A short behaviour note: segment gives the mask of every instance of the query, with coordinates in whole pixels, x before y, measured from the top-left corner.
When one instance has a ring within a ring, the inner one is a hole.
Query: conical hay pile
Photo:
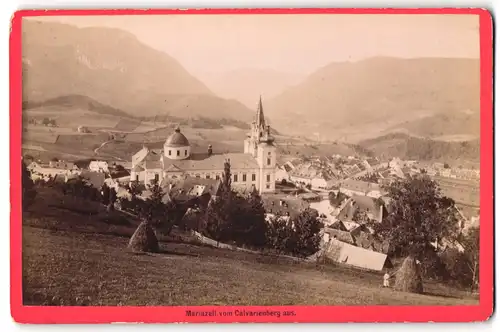
[[[414,293],[423,293],[423,287],[421,275],[419,266],[414,258],[407,257],[396,274],[396,278],[394,288],[395,290]]]
[[[136,252],[159,252],[159,246],[157,238],[154,231],[152,227],[149,223],[142,222],[132,236],[128,244],[128,248]]]

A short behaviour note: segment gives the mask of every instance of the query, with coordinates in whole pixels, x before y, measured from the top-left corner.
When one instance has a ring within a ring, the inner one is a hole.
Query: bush
[[[27,209],[34,201],[36,194],[35,186],[34,183],[31,178],[30,173],[27,168],[23,160],[21,167],[22,165],[22,205],[23,211]]]
[[[311,209],[307,209],[296,217],[289,219],[277,216],[270,221],[266,234],[267,236],[267,243],[270,248],[275,250],[279,253],[285,253],[300,257],[306,257],[318,252],[321,240],[320,231],[324,225],[318,219],[318,211]]]
[[[270,220],[266,233],[267,245],[269,248],[275,250],[278,254],[287,253],[288,243],[292,235],[293,231],[292,222],[280,216],[276,216]]]

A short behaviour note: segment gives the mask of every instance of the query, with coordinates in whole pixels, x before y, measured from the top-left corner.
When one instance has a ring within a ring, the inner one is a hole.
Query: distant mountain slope
[[[279,128],[286,128],[299,132],[316,131],[326,135],[343,126],[380,122],[380,126],[392,126],[391,121],[400,122],[417,118],[422,114],[430,115],[442,113],[450,115],[463,111],[479,112],[479,84],[480,76],[478,59],[419,58],[415,59],[403,59],[383,57],[378,57],[357,62],[333,63],[318,70],[299,84],[287,90],[267,103],[268,115]]]
[[[173,58],[166,54],[144,45],[132,34],[121,30],[101,27],[79,28],[66,24],[47,22],[40,22],[24,19],[23,24],[23,100],[29,102],[37,102],[68,95],[83,95],[132,115],[150,116],[158,114],[168,114],[185,118],[201,116],[213,118],[229,118],[248,121],[253,113],[240,103],[223,99],[216,96],[201,82],[190,74]]]
[[[426,137],[443,138],[447,136],[451,137],[456,136],[464,137],[468,136],[471,138],[478,138],[480,134],[480,114],[472,112],[457,112],[453,114],[448,114],[442,113],[414,120],[406,121],[390,128],[389,130],[402,130],[406,131],[411,135]]]
[[[271,99],[292,86],[299,83],[301,79],[301,75],[291,73],[281,72],[270,69],[264,69],[246,68],[228,72],[221,74],[206,74],[201,78],[209,87],[213,92],[222,97],[226,98],[235,99],[241,102],[249,108],[254,109],[258,101],[259,95],[262,95],[265,101]]]
[[[426,161],[433,160],[447,161],[458,160],[479,161],[480,155],[480,148],[479,139],[470,141],[456,142],[450,142],[419,138],[414,137],[401,133],[395,133],[363,141],[359,143],[360,146],[373,152],[376,156],[385,157],[396,157]]]
[[[112,115],[124,117],[130,117],[132,116],[120,110],[107,105],[101,104],[101,103],[86,96],[78,95],[68,95],[64,96],[61,96],[42,101],[37,102],[33,101],[34,102],[27,101],[23,102],[23,110],[29,110],[46,107],[55,106],[63,107],[66,111],[70,111],[73,109],[82,109],[102,114]]]

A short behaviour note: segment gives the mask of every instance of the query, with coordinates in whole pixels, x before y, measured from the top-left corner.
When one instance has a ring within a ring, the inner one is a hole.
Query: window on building
[[[271,152],[268,152],[269,157],[271,154]]]
[[[211,178],[209,173],[208,175],[207,173],[206,178],[206,179],[210,179]]]
[[[256,174],[252,174],[252,181],[256,181]]]
[[[171,150],[168,150],[168,155],[171,156]]]
[[[242,177],[242,181],[245,182],[247,181],[247,178],[246,174],[243,174]]]
[[[180,150],[177,150],[177,156],[180,156]]]
[[[232,181],[237,182],[238,182],[238,175],[236,174],[234,174],[234,180]]]
[[[139,176],[138,173],[135,177],[135,181],[139,181]]]
[[[267,165],[271,165],[271,159],[269,158],[267,158]]]
[[[220,178],[219,174],[216,174],[216,179],[219,180]]]
[[[269,173],[266,177],[267,182],[270,182],[271,181],[271,177]]]
[[[270,189],[270,185],[268,184],[266,184],[266,189]]]
[[[185,150],[185,156],[187,156],[187,150]]]
[[[154,177],[154,179],[156,182],[159,181],[159,174],[155,174]]]
[[[196,178],[200,178],[200,174],[196,174],[195,176]]]

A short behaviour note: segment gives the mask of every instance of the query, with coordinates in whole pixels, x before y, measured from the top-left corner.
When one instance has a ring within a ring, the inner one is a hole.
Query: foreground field
[[[337,266],[326,266],[307,263],[299,263],[270,256],[216,249],[181,241],[180,235],[167,238],[160,236],[162,253],[138,255],[126,251],[127,241],[137,225],[137,221],[124,218],[107,218],[104,211],[97,207],[85,214],[77,208],[68,209],[70,201],[56,204],[42,210],[42,206],[48,206],[43,194],[31,212],[23,219],[23,299],[25,305],[256,305],[450,305],[478,304],[478,300],[442,285],[433,283],[425,283],[426,295],[407,294],[381,288],[381,275]]]

